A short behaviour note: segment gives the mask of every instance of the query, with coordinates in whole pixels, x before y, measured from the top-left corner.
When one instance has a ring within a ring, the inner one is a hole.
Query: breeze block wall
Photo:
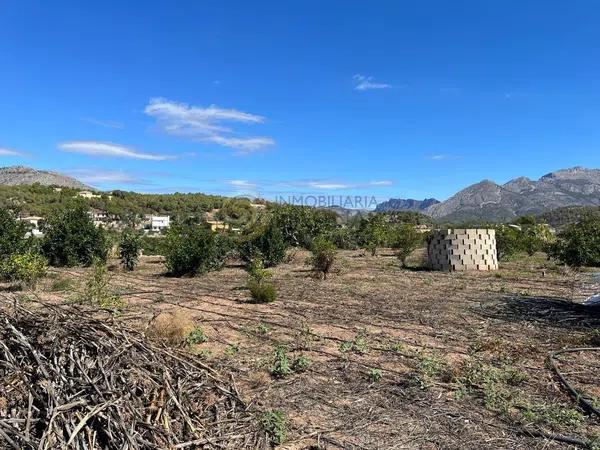
[[[452,271],[465,271],[470,270],[489,271],[498,269],[495,229],[446,229],[433,231],[428,245],[428,259],[430,266],[433,270]]]

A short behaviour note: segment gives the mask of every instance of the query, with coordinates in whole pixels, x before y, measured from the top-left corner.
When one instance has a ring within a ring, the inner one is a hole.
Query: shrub
[[[123,267],[128,271],[133,271],[137,264],[141,249],[141,233],[132,229],[127,229],[122,233],[119,245],[119,256]]]
[[[284,239],[281,230],[271,223],[265,226],[260,227],[249,235],[243,238],[242,242],[239,244],[238,249],[241,259],[249,265],[256,259],[261,259],[265,267],[272,267],[281,263],[284,259],[288,246]]]
[[[44,257],[38,254],[29,252],[21,254],[13,254],[5,258],[0,264],[0,276],[5,280],[11,282],[17,282],[29,287],[34,288],[39,279],[46,275],[47,271],[47,263]]]
[[[406,260],[410,254],[423,243],[423,235],[416,230],[412,224],[401,224],[396,226],[395,226],[392,232],[392,242],[391,246],[396,250],[397,256],[400,261],[402,267],[406,267]]]
[[[383,373],[381,369],[375,368],[370,368],[368,372],[368,376],[371,381],[374,382],[378,382],[382,379],[383,375]]]
[[[108,244],[106,234],[102,228],[96,228],[88,212],[87,207],[82,204],[78,203],[73,206],[59,211],[50,216],[44,228],[44,235],[41,248],[44,255],[52,266],[65,266],[69,267],[78,265],[89,266],[96,260],[105,262],[107,258]]]
[[[555,244],[550,247],[549,254],[563,263],[576,267],[585,266],[589,266],[600,267],[600,219],[595,217],[590,216],[583,219],[579,222],[568,226],[558,235],[558,239]]]
[[[273,446],[278,446],[284,443],[287,437],[287,420],[285,414],[281,411],[275,410],[264,412],[261,418],[261,422],[264,429],[268,436],[270,441]]]
[[[216,235],[203,225],[187,224],[182,225],[177,225],[169,229],[166,236],[166,245],[165,264],[170,274],[176,276],[191,275],[195,275],[218,269],[222,267],[227,256],[227,250],[223,242],[216,239]]]
[[[350,227],[346,226],[345,227],[339,228],[330,233],[328,237],[331,242],[339,249],[350,250],[355,250],[359,248],[358,241],[357,231]]]
[[[0,258],[3,258],[14,253],[23,253],[28,247],[28,240],[26,239],[27,227],[26,223],[18,220],[15,217],[9,210],[4,209],[0,209]]]
[[[247,285],[247,286],[250,291],[252,299],[256,303],[270,303],[275,301],[277,297],[277,292],[275,288],[271,283],[265,282],[260,283],[253,279],[249,279]]]
[[[271,271],[268,270],[263,267],[262,260],[256,259],[250,263],[248,270],[249,274],[249,278],[247,282],[247,287],[250,291],[252,298],[255,303],[269,303],[276,300],[277,294],[275,287],[267,281],[272,275]]]
[[[313,271],[324,279],[326,279],[332,268],[336,260],[337,250],[334,244],[325,238],[323,237],[319,237],[314,240],[312,247],[312,255],[308,258],[308,262],[312,267]]]
[[[91,304],[105,310],[121,310],[126,306],[126,302],[110,288],[110,277],[106,265],[103,261],[97,260],[93,264],[93,269],[85,283],[83,292],[77,300],[80,302]]]

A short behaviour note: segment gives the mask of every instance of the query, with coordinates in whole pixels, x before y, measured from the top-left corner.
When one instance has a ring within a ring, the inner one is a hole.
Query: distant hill
[[[378,212],[401,211],[414,211],[421,212],[433,205],[440,203],[439,201],[433,198],[423,199],[425,200],[405,199],[393,199],[377,204],[375,211]]]
[[[445,201],[428,207],[424,212],[434,218],[445,222],[470,220],[503,221],[511,220],[522,215],[538,215],[559,208],[575,206],[600,206],[600,170],[576,167],[556,171],[543,176],[538,180],[533,180],[523,177],[514,179],[502,185],[486,180],[467,187]]]
[[[87,190],[95,190],[72,177],[63,175],[59,173],[34,169],[22,166],[13,166],[11,167],[4,167],[0,168],[0,186],[6,186],[29,185],[38,184],[48,186],[56,186]]]

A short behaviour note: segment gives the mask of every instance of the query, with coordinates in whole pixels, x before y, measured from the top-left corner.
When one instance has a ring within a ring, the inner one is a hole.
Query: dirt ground
[[[112,284],[128,303],[120,318],[144,329],[160,312],[173,312],[190,318],[206,333],[207,341],[189,349],[232,378],[246,401],[261,410],[282,410],[288,419],[288,438],[281,448],[374,449],[491,449],[570,448],[568,444],[540,436],[551,434],[590,442],[600,437],[600,418],[579,409],[548,365],[548,353],[566,347],[600,347],[600,313],[582,307],[579,302],[598,287],[591,272],[574,273],[551,264],[540,255],[502,264],[498,272],[443,273],[419,269],[401,269],[392,252],[384,250],[374,257],[358,251],[340,251],[338,269],[326,280],[313,279],[304,262],[308,254],[299,250],[290,254],[289,261],[273,269],[273,281],[278,291],[278,300],[269,304],[251,304],[244,269],[234,262],[222,270],[197,277],[180,279],[166,277],[160,257],[144,257],[135,273],[112,270]],[[557,356],[557,366],[575,387],[600,405],[600,352],[583,351]],[[38,287],[36,296],[56,302],[69,301],[86,276],[87,269],[58,269]],[[272,376],[275,348],[282,344],[295,372],[285,377]],[[309,359],[309,367],[300,371],[293,362],[300,356]],[[28,293],[0,293],[6,302],[19,295],[25,302]]]

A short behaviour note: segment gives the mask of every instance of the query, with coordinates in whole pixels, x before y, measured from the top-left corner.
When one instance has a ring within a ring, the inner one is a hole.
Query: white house
[[[76,196],[88,199],[95,198],[101,198],[101,195],[96,194],[90,191],[79,191]]]
[[[31,236],[38,237],[42,236],[44,234],[40,230],[41,223],[45,220],[44,217],[27,215],[18,218],[18,220],[29,223],[31,225],[31,229],[27,234]]]
[[[155,232],[159,232],[170,227],[170,216],[159,216],[151,215],[146,217],[149,219],[149,227],[151,231]]]

